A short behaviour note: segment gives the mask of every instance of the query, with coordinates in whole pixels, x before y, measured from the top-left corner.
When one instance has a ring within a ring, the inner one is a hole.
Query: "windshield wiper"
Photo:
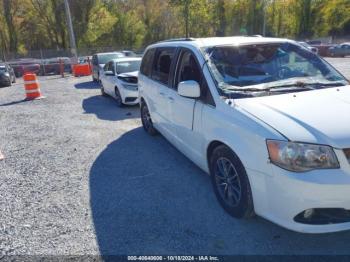
[[[297,81],[293,83],[288,83],[279,85],[271,86],[268,87],[264,90],[268,90],[275,89],[289,87],[304,88],[309,89],[316,89],[324,87],[332,86],[336,87],[337,86],[342,86],[346,85],[344,83],[340,81],[334,82],[309,82]],[[314,86],[318,86],[315,88],[314,87]]]
[[[225,85],[221,88],[227,91],[248,92],[259,92],[270,91],[274,89],[287,88],[291,88],[289,87],[300,89],[319,89],[325,87],[333,86],[336,87],[341,86],[345,86],[344,82],[340,81],[328,82],[310,82],[300,81],[297,81],[293,82],[286,82],[282,84],[270,85],[265,85],[258,87],[242,87],[230,85]]]

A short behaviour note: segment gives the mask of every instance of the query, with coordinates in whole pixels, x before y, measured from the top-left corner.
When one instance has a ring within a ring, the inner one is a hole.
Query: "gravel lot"
[[[192,254],[350,254],[350,232],[316,235],[308,235],[291,232],[258,217],[250,220],[236,220],[226,215],[215,199],[208,176],[199,169],[160,136],[154,138],[146,135],[140,126],[138,106],[119,109],[111,98],[101,96],[98,86],[90,81],[90,77],[64,79],[52,77],[39,79],[46,99],[24,102],[23,84],[19,83],[9,88],[0,88],[0,148],[6,158],[0,162],[0,255],[14,254],[61,255],[102,254]],[[350,77],[349,66],[350,58],[340,59],[328,59]]]

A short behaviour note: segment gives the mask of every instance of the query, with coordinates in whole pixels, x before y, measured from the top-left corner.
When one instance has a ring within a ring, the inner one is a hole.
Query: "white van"
[[[249,217],[256,214],[291,230],[313,233],[330,232],[350,229],[350,83],[330,65],[314,53],[292,40],[260,37],[223,37],[225,38],[183,39],[161,42],[148,47],[143,58],[139,75],[139,90],[142,122],[145,130],[153,136],[158,131],[197,165],[211,175],[213,188],[219,202],[230,215],[237,218]]]

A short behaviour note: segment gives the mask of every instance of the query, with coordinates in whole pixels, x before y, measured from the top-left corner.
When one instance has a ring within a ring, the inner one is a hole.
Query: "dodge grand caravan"
[[[258,37],[224,37],[226,38],[180,39],[157,43],[148,47],[143,58],[139,75],[139,92],[143,127],[151,135],[155,135],[158,131],[191,160],[210,175],[215,194],[222,207],[235,218],[246,218],[257,214],[284,227],[295,231],[313,233],[331,232],[350,229],[350,83],[325,61],[309,50],[290,40]]]

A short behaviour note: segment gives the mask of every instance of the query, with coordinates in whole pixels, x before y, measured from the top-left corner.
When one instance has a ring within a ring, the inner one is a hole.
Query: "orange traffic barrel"
[[[42,98],[38,81],[36,75],[32,73],[27,73],[23,75],[24,82],[26,95],[26,99],[29,100],[38,99]]]

